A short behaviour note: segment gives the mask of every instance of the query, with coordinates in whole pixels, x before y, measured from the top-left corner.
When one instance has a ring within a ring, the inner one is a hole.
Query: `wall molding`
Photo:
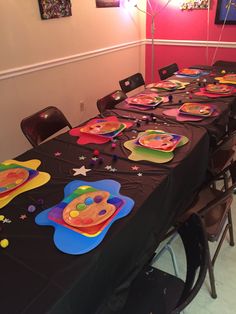
[[[229,48],[236,48],[236,42],[229,42],[209,41],[189,40],[175,40],[159,39],[155,39],[154,42],[155,45],[165,45],[184,46],[204,47],[210,47]],[[149,44],[151,44],[151,39],[147,39],[146,42]]]
[[[23,75],[42,70],[48,69],[54,67],[61,66],[69,63],[78,62],[88,59],[97,57],[105,54],[112,53],[117,51],[131,48],[139,46],[145,44],[147,40],[139,40],[117,45],[107,47],[95,50],[68,56],[60,58],[54,59],[49,60],[20,67],[13,68],[1,71],[0,72],[0,80],[3,80]]]
[[[0,71],[0,80],[3,80],[27,74],[34,72],[51,68],[64,65],[69,63],[78,62],[92,58],[98,57],[102,55],[112,53],[118,51],[135,47],[145,44],[151,44],[151,39],[144,39],[121,44],[107,47],[95,50],[77,54],[55,59],[49,60],[20,67],[13,68]],[[175,40],[159,39],[155,39],[154,42],[155,45],[162,45],[183,46],[206,47],[232,48],[236,48],[236,42],[227,42],[209,41],[187,40]]]

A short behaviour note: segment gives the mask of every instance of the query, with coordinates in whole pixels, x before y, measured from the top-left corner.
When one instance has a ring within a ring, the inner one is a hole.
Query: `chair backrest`
[[[119,103],[127,98],[127,96],[124,92],[120,90],[117,90],[107,95],[102,98],[97,100],[97,107],[101,115],[107,110],[112,109],[116,106],[115,105]]]
[[[145,84],[145,83],[144,79],[141,73],[137,73],[133,75],[131,75],[131,76],[119,81],[120,86],[123,92],[127,93],[141,86],[144,86]]]
[[[218,146],[213,152],[210,157],[209,170],[214,175],[222,171],[227,167],[229,166],[229,164],[233,162],[234,158],[236,143],[236,131],[234,131],[228,135],[224,137],[222,141]]]
[[[71,124],[68,121],[62,112],[57,108],[53,106],[48,107],[43,109],[29,116],[24,118],[21,122],[21,130],[33,147],[37,146],[42,142],[59,131],[66,127],[72,128]]]
[[[164,80],[170,77],[176,72],[179,70],[178,65],[175,63],[169,65],[159,69],[158,72],[161,80]]]
[[[207,239],[202,219],[196,214],[192,214],[188,220],[180,227],[178,231],[180,235],[185,249],[187,269],[186,278],[183,292],[180,299],[175,308],[171,313],[175,314],[179,313],[192,301],[199,291],[205,279],[207,271],[208,263]]]
[[[236,69],[236,62],[234,61],[229,61],[217,60],[217,62],[216,60],[212,66],[220,67],[221,68],[225,68],[229,70],[233,70],[232,71]]]

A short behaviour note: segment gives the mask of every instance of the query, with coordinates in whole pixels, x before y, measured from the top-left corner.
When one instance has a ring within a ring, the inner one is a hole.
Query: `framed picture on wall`
[[[70,16],[72,15],[71,8],[71,1],[69,0],[38,0],[41,17],[41,18],[45,20],[50,19],[64,17]]]
[[[224,24],[225,21],[225,24],[236,24],[236,0],[218,0],[217,5],[215,20],[215,24]]]
[[[120,5],[120,0],[96,0],[96,6],[97,8],[112,7],[119,7]]]

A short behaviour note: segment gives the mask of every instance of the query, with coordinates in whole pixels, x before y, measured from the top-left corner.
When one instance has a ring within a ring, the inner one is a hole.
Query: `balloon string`
[[[229,0],[227,9],[223,24],[221,30],[218,41],[218,43],[220,42],[222,37],[224,28],[227,20],[230,9],[232,4],[232,0]],[[216,56],[216,55],[218,51],[219,46],[217,46],[214,53],[211,64],[213,64],[215,60]]]

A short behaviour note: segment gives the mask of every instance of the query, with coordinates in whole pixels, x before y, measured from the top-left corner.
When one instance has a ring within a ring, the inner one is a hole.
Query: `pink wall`
[[[153,7],[157,6],[158,13],[155,20],[155,39],[180,40],[198,40],[207,41],[207,26],[208,28],[207,16],[208,10],[203,10],[181,11],[177,6],[173,6],[174,0],[165,8],[161,10],[167,2],[163,0],[150,0],[153,6]],[[216,48],[209,48],[207,57],[207,47],[201,47],[177,46],[163,45],[155,45],[155,80],[159,79],[157,72],[158,67],[159,68],[175,62],[181,67],[179,68],[195,64],[211,64]],[[222,25],[217,25],[214,23],[216,8],[216,0],[212,0],[209,15],[209,41],[218,41],[222,27]],[[236,52],[234,48],[218,48],[215,60],[223,59],[226,60],[236,61]],[[222,34],[221,41],[230,42],[236,42],[236,25],[226,25]],[[146,45],[146,80],[150,82],[151,64],[151,45]],[[151,20],[149,16],[147,16],[147,38],[151,38]]]

